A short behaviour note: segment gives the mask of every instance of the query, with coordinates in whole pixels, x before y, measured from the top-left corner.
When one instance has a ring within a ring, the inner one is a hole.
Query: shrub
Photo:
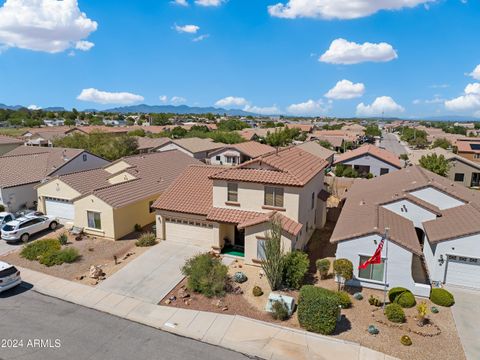
[[[323,259],[319,259],[316,261],[316,265],[318,272],[319,270],[320,277],[321,279],[325,279],[328,275],[330,268],[331,263],[329,259],[325,258]]]
[[[401,294],[407,291],[409,291],[408,289],[401,287],[395,287],[391,289],[390,289],[388,293],[388,297],[391,303],[395,302],[395,299]]]
[[[285,284],[290,288],[299,289],[303,283],[303,280],[308,270],[309,264],[309,259],[307,254],[303,252],[299,251],[294,251],[285,255],[284,264],[284,271],[283,276]]]
[[[261,287],[257,286],[254,286],[252,290],[252,294],[256,297],[262,296],[263,295],[263,291]]]
[[[139,232],[143,229],[142,228],[140,224],[135,224],[134,226],[134,230],[135,232]]]
[[[287,306],[283,301],[274,301],[272,304],[272,310],[271,314],[274,319],[283,321],[288,319],[289,318],[289,314]]]
[[[68,240],[68,237],[66,233],[64,231],[63,233],[59,235],[57,239],[58,239],[58,240],[62,246],[67,244]]]
[[[207,254],[199,254],[187,260],[185,264],[182,268],[182,273],[188,277],[187,284],[188,289],[202,294],[208,297],[219,296],[223,296],[225,293],[225,288],[228,276],[227,277],[228,270],[227,266],[223,265],[219,258],[215,258]]]
[[[335,292],[310,285],[305,285],[300,290],[298,302],[298,318],[300,325],[308,331],[328,335],[334,332],[335,330],[340,303]]]
[[[146,232],[148,233],[143,233],[135,243],[137,247],[149,247],[154,245],[157,243],[155,234],[154,234],[150,232]]]
[[[432,288],[430,296],[430,300],[435,304],[440,306],[449,307],[455,304],[454,296],[451,293],[444,289],[440,288]]]
[[[400,340],[401,344],[406,346],[410,346],[412,345],[412,341],[410,337],[406,335],[403,335]]]
[[[396,323],[403,323],[405,320],[405,314],[402,308],[399,304],[393,303],[390,304],[385,307],[385,314],[388,320],[389,320]]]
[[[270,287],[274,291],[280,288],[282,282],[284,262],[284,255],[281,237],[282,233],[282,226],[280,220],[274,218],[270,223],[270,229],[267,233],[267,240],[262,245],[265,256],[261,264],[263,270],[268,280]]]
[[[428,306],[426,302],[427,301],[422,301],[421,303],[417,305],[417,314],[420,326],[421,325],[423,325],[426,321],[428,313]]]
[[[0,212],[4,212],[5,210],[5,206],[1,204],[0,205]]]
[[[382,305],[382,303],[379,298],[376,297],[372,295],[371,294],[368,300],[369,304],[374,306],[378,307]]]
[[[39,257],[39,262],[44,265],[48,267],[55,265],[60,265],[64,263],[72,263],[79,258],[79,254],[77,249],[73,248],[68,248],[60,250],[47,252]]]
[[[350,308],[352,304],[350,296],[347,292],[343,291],[338,291],[337,294],[339,301],[340,305],[343,309]]]
[[[353,265],[351,261],[347,259],[336,259],[333,264],[334,271],[336,275],[340,277],[340,281],[338,285],[340,291],[341,285],[342,287],[345,283],[353,278]]]
[[[38,240],[28,244],[24,246],[21,252],[20,251],[20,256],[29,260],[37,260],[40,256],[45,254],[49,252],[59,251],[61,249],[61,245],[58,239],[46,239],[42,240]]]
[[[413,295],[410,291],[407,291],[396,297],[395,302],[399,304],[402,308],[410,308],[416,305],[416,301],[414,296]]]

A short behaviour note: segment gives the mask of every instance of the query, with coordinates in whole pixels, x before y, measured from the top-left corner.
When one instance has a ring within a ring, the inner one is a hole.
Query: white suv
[[[13,265],[0,261],[0,293],[16,286],[21,283],[20,271],[16,269]]]
[[[7,242],[15,242],[20,240],[27,243],[31,235],[47,229],[54,230],[58,227],[58,219],[51,216],[42,216],[28,215],[16,219],[4,225],[1,230],[1,238]]]

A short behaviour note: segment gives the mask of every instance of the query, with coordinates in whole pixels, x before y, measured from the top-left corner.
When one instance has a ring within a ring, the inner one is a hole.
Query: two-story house
[[[329,163],[295,146],[254,159],[236,167],[190,166],[161,197],[152,205],[157,211],[157,237],[162,240],[197,245],[206,249],[244,257],[246,264],[257,264],[264,258],[263,247],[272,220],[278,220],[283,228],[282,239],[284,251],[304,248],[316,228],[322,228],[325,222],[326,212],[324,181],[324,170]]]

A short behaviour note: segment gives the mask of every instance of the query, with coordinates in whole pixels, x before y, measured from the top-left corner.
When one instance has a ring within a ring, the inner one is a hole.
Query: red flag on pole
[[[365,269],[371,264],[380,264],[382,259],[381,260],[381,255],[385,239],[383,237],[375,252],[372,257],[371,257],[358,267],[360,269]]]

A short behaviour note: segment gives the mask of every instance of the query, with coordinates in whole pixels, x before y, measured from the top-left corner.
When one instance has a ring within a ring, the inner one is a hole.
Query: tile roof
[[[327,159],[335,155],[337,153],[333,151],[322,146],[316,141],[308,141],[296,146],[298,147],[305,151],[306,151],[323,159]]]
[[[412,201],[438,215],[437,219],[424,222],[424,228],[430,242],[435,242],[465,236],[474,232],[480,233],[480,193],[469,189],[428,171],[418,166],[411,166],[371,180],[357,179],[347,194],[347,198],[330,241],[334,243],[347,240],[374,233],[382,235],[384,226],[389,225],[392,240],[413,251],[417,250],[413,240],[414,224],[395,213],[386,213],[382,205],[405,199]],[[445,210],[441,210],[437,207],[411,195],[412,191],[430,187],[464,202],[466,204]]]
[[[121,161],[128,163],[131,167],[125,170],[136,177],[135,179],[94,189],[92,194],[96,196],[115,208],[118,208],[156,194],[163,193],[177,178],[190,165],[200,164],[199,161],[179,151],[173,150],[174,151],[156,152],[122,158]]]
[[[202,215],[206,216],[212,208],[213,198],[213,182],[209,177],[225,168],[222,167],[210,166],[204,165],[192,165],[187,168],[167,190],[157,200],[152,207],[162,210],[192,214]]]
[[[290,147],[252,160],[233,168],[224,170],[211,176],[212,179],[274,184],[293,186],[304,186],[315,176],[320,172],[327,167],[328,163],[324,160],[320,159],[316,156],[304,151],[297,147]]]
[[[59,176],[51,180],[58,179],[65,183],[83,195],[93,191],[98,188],[107,186],[109,185],[108,178],[113,175],[102,168],[98,169],[87,170]]]
[[[252,141],[249,141],[245,142],[232,145],[232,147],[238,150],[251,158],[255,158],[272,152],[275,151],[275,148],[268,145],[259,143],[260,142]]]
[[[465,141],[461,140],[463,141],[457,141],[456,145],[458,149],[458,152],[467,153],[471,153],[480,154],[480,142],[478,141]]]
[[[275,132],[277,128],[247,128],[245,129],[236,131],[245,139],[248,140],[252,140],[252,139],[255,135],[259,137],[264,137],[268,135],[269,133],[273,133]]]
[[[313,139],[321,141],[326,141],[330,143],[334,148],[339,148],[343,145],[344,141],[354,141],[352,140],[344,138],[346,137],[339,136],[335,136],[317,135],[314,134],[309,137],[309,139]]]
[[[192,137],[194,138],[190,138],[174,139],[169,141],[173,143],[192,153],[205,152],[214,150],[227,146],[222,143],[215,143],[212,139],[208,139],[198,138]]]
[[[162,145],[170,141],[170,139],[165,137],[156,138],[144,137],[135,137],[137,140],[138,146],[137,150],[148,150],[153,149]]]
[[[0,145],[7,144],[22,144],[23,142],[22,140],[12,137],[8,136],[0,135]]]
[[[335,164],[342,163],[362,156],[369,155],[381,160],[394,166],[400,169],[402,166],[400,161],[396,155],[386,150],[380,148],[373,145],[364,145],[356,149],[346,152],[341,155],[335,160]]]

